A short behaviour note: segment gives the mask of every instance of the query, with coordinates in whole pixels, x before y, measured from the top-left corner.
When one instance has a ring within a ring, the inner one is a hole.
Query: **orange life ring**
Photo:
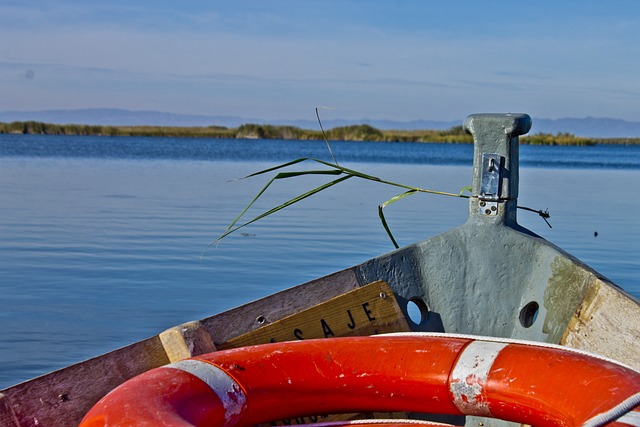
[[[246,347],[211,353],[151,370],[126,382],[109,393],[88,412],[80,427],[115,426],[249,426],[275,420],[320,414],[360,412],[408,412],[482,416],[538,426],[640,426],[640,373],[615,362],[558,346],[474,337],[413,333],[374,336],[298,341]]]

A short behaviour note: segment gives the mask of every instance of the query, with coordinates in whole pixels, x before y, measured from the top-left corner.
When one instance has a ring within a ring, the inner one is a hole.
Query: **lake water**
[[[213,247],[208,247],[267,181],[268,176],[236,181],[227,181],[299,157],[329,158],[324,142],[0,135],[0,389],[156,334],[169,327],[208,316],[320,276],[346,268],[393,249],[377,217],[377,206],[401,191],[354,178],[248,227]],[[546,147],[521,146],[520,205],[551,211],[551,229],[535,214],[520,211],[518,222],[586,262],[634,295],[640,298],[640,200],[636,193],[640,179],[640,146]],[[471,182],[472,145],[335,142],[331,145],[340,164],[397,182],[456,193]],[[387,207],[386,216],[400,246],[439,234],[466,221],[467,200],[418,194]],[[257,214],[326,181],[322,176],[281,181],[268,190],[251,213]],[[296,169],[319,167],[311,164]]]

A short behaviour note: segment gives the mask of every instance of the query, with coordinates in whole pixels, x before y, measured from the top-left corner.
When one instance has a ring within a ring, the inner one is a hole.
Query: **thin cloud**
[[[590,3],[579,9],[549,2],[521,17],[521,6],[476,5],[470,2],[412,2],[398,7],[373,0],[366,9],[353,0],[308,3],[291,1],[215,3],[179,3],[164,1],[89,3],[76,0],[63,0],[54,3],[42,1],[0,4],[0,90],[4,95],[0,107],[31,102],[36,108],[41,99],[26,86],[9,87],[18,79],[34,84],[62,107],[76,107],[78,100],[107,99],[116,107],[165,105],[179,113],[187,109],[208,108],[209,114],[226,114],[225,108],[250,109],[257,103],[280,105],[284,114],[296,114],[292,105],[323,103],[349,105],[372,114],[387,114],[382,105],[394,104],[397,115],[438,114],[455,111],[466,113],[470,105],[490,105],[481,98],[495,98],[499,103],[515,97],[535,99],[542,107],[545,98],[550,111],[560,105],[578,115],[596,104],[587,98],[599,95],[613,115],[630,118],[640,91],[640,45],[627,42],[640,36],[640,25],[630,25],[635,3],[623,2],[628,11]],[[36,78],[27,80],[25,72],[32,69]],[[520,20],[508,19],[517,12]],[[427,99],[430,106],[420,110]]]

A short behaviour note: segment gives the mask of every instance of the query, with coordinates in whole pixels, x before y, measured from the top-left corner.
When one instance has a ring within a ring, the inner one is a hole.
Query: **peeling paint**
[[[449,385],[450,392],[453,398],[453,402],[459,410],[466,413],[484,416],[491,416],[491,412],[486,399],[485,386],[487,382],[489,373],[494,362],[500,352],[507,344],[497,342],[477,341],[473,341],[463,350],[451,374]]]
[[[568,324],[575,311],[582,301],[589,286],[594,280],[594,274],[565,256],[558,256],[551,264],[552,273],[544,293],[544,305],[547,311],[543,326],[543,332],[549,334],[548,342],[559,343]]]

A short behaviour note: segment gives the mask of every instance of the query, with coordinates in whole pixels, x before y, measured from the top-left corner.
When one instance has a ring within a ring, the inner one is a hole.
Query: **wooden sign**
[[[388,284],[382,281],[377,281],[346,293],[295,314],[281,319],[250,332],[231,339],[217,346],[218,350],[272,342],[351,336],[361,336],[392,332],[409,331],[409,327],[391,289]]]

